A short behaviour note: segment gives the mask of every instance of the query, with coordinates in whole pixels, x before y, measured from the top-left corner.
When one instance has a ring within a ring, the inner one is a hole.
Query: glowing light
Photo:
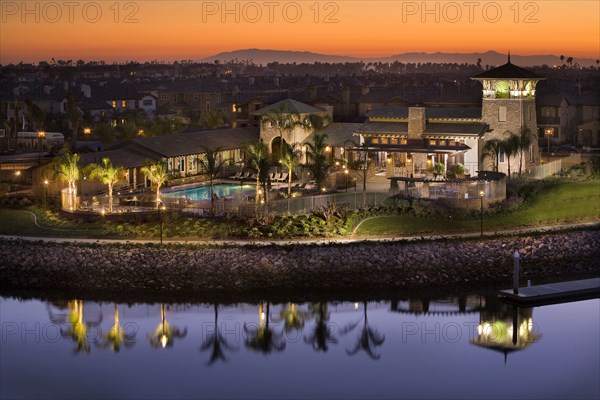
[[[165,348],[167,344],[168,340],[167,336],[166,335],[162,335],[161,338],[161,344],[162,348]]]
[[[326,152],[330,152],[331,151],[331,147],[330,146],[326,146],[325,150]]]
[[[45,184],[43,185],[48,185],[49,183],[48,179],[45,179],[43,183]]]
[[[21,172],[22,171],[18,170],[16,171],[15,172],[16,177],[17,176],[21,176]]]
[[[483,197],[484,196],[484,192],[482,191],[480,191],[479,194],[480,197]]]
[[[358,310],[359,306],[359,304],[360,303],[356,302],[354,304],[354,309],[357,310]]]
[[[91,128],[87,127],[83,129],[83,133],[87,135],[91,134]]]

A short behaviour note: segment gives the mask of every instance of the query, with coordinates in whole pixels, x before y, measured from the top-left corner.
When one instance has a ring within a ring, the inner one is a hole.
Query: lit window
[[[402,137],[400,141],[401,146],[402,145],[406,145],[407,143],[407,139],[406,137]]]
[[[381,138],[381,144],[388,144],[388,138]]]
[[[446,140],[442,139],[439,144],[441,146],[446,146],[447,144]]]
[[[437,144],[437,140],[435,139],[430,139],[429,141],[429,145],[435,146]]]
[[[374,144],[379,144],[379,138],[374,138],[376,137],[372,138],[371,139],[371,143]]]
[[[124,100],[121,101],[121,106],[122,108],[126,108],[126,101]]]
[[[398,138],[391,138],[391,144],[398,144]]]
[[[117,104],[116,100],[113,100],[112,103],[112,108],[116,108]]]

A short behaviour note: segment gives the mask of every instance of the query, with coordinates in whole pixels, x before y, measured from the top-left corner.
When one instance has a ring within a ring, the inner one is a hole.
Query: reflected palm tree
[[[175,338],[184,338],[187,334],[187,328],[184,328],[183,331],[176,327],[170,325],[166,320],[165,308],[164,304],[161,304],[161,322],[154,331],[152,335],[148,336],[151,346],[155,348],[163,348],[172,346]]]
[[[260,302],[259,309],[259,325],[255,328],[249,328],[244,323],[244,330],[247,335],[245,344],[247,348],[267,354],[271,353],[273,351],[279,352],[284,350],[286,346],[285,340],[282,337],[282,333],[278,333],[269,327],[270,315],[270,303],[267,303],[266,314],[263,311],[263,304]]]
[[[363,326],[359,337],[355,346],[352,350],[347,349],[346,351],[348,355],[356,355],[360,349],[364,350],[370,358],[377,360],[382,356],[375,353],[375,348],[381,346],[385,340],[385,335],[381,335],[377,330],[369,326],[367,315],[367,303],[363,301],[363,316],[357,322],[350,324],[340,332],[343,335],[348,333],[356,328],[362,319],[363,323]]]
[[[226,337],[221,334],[219,330],[218,319],[218,305],[214,303],[214,312],[215,316],[214,329],[215,329],[214,333],[209,335],[203,343],[200,349],[202,352],[210,348],[211,350],[211,355],[207,364],[207,365],[211,365],[217,361],[220,360],[224,362],[228,361],[225,355],[225,350],[236,351],[238,350],[238,348],[228,343]]]
[[[327,303],[313,303],[310,309],[310,313],[315,316],[315,324],[312,333],[304,338],[305,343],[312,345],[313,350],[327,352],[328,350],[328,344],[337,344],[338,340],[335,336],[334,332],[328,324],[328,321],[330,316],[327,307]]]
[[[83,300],[74,300],[68,302],[68,315],[69,329],[65,332],[61,327],[61,335],[69,337],[76,343],[74,350],[75,353],[83,352],[88,353],[90,350],[90,346],[87,339],[87,334],[88,326],[83,320]]]
[[[115,302],[114,307],[114,323],[105,336],[104,334],[97,343],[99,347],[103,348],[110,347],[113,352],[118,352],[123,345],[127,348],[132,347],[135,343],[135,332],[128,332],[120,325],[119,320],[118,306]]]
[[[291,332],[295,330],[303,331],[302,330],[305,324],[305,320],[307,313],[303,311],[298,309],[294,303],[290,303],[289,306],[281,310],[279,318],[276,322],[284,321],[284,330],[287,332]]]

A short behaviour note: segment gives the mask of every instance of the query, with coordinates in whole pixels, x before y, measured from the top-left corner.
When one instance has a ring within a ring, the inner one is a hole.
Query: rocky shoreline
[[[538,279],[557,275],[600,274],[596,263],[600,256],[600,231],[593,230],[525,237],[507,237],[484,240],[445,240],[414,242],[327,244],[248,246],[147,245],[139,244],[98,244],[35,242],[0,238],[0,289],[120,291],[151,291],[200,293],[206,291],[283,291],[384,290],[477,285],[511,281],[512,273],[512,254],[517,248],[522,256],[522,279]]]

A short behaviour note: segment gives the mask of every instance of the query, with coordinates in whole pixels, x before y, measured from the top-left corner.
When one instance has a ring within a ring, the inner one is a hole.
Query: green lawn
[[[54,218],[50,216],[46,216],[44,212],[40,210],[36,210],[37,216],[37,226],[34,222],[34,217],[30,211],[15,209],[0,209],[0,234],[13,235],[40,236],[71,237],[101,237],[106,235],[107,231],[97,224],[83,224]]]
[[[551,186],[541,191],[531,205],[508,215],[489,217],[484,217],[484,230],[496,230],[561,223],[568,223],[600,220],[600,180],[583,182],[569,183],[562,183]],[[382,216],[365,220],[356,231],[356,235],[400,235],[471,232],[476,232],[481,228],[479,219],[463,221],[424,218],[409,216]]]
[[[490,217],[484,215],[484,230],[491,231],[532,226],[600,220],[600,180],[582,182],[553,184],[542,190],[531,204],[509,215]],[[56,214],[46,212],[38,208],[32,208],[37,214],[38,226],[34,222],[33,216],[29,211],[17,209],[0,209],[0,234],[13,235],[66,237],[146,239],[158,237],[158,227],[156,223],[125,224],[96,222],[92,223],[79,223],[58,218]],[[383,235],[444,234],[466,232],[479,232],[480,222],[478,218],[463,220],[390,215],[370,218],[363,221],[355,232],[358,235]],[[194,221],[185,220],[178,222],[165,223],[165,237],[183,239],[226,238],[228,234],[227,222]],[[221,232],[218,236],[213,235],[216,231]]]

